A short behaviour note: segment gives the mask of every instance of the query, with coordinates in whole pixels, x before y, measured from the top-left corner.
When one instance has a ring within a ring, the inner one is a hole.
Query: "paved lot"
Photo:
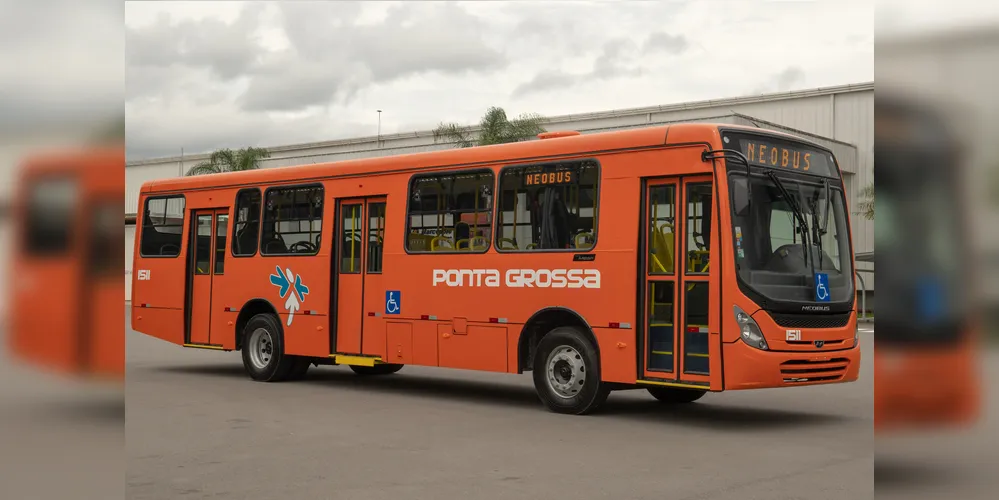
[[[408,367],[393,376],[360,380],[345,367],[313,368],[307,381],[278,384],[254,383],[244,375],[238,354],[183,349],[130,331],[126,396],[127,497],[131,499],[215,498],[484,499],[614,498],[619,499],[861,499],[873,496],[872,389],[868,358],[860,382],[844,385],[708,395],[693,407],[664,409],[644,391],[613,392],[603,413],[582,418],[548,413],[534,395],[530,377]],[[863,348],[871,348],[870,334],[863,336]]]

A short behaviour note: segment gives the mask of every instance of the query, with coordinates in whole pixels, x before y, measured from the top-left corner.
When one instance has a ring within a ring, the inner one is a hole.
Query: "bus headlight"
[[[763,350],[767,350],[768,346],[759,326],[750,316],[737,306],[734,306],[735,318],[740,328],[740,335],[742,340],[747,344],[753,347]]]
[[[854,338],[853,347],[856,347],[859,343],[859,325],[858,323],[855,327],[855,334]]]

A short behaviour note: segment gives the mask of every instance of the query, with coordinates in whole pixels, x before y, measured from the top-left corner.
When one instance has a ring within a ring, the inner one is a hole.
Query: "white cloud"
[[[130,3],[125,10],[129,34],[127,76],[128,151],[131,158],[177,153],[182,145],[190,154],[223,146],[264,146],[374,134],[380,108],[383,134],[428,127],[444,120],[475,124],[489,105],[503,106],[512,117],[525,112],[565,114],[866,81],[873,80],[873,7],[861,2],[788,3],[720,2],[558,2],[408,3],[404,2]]]

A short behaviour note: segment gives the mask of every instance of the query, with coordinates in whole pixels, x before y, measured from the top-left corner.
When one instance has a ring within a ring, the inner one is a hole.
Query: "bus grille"
[[[848,322],[851,314],[851,312],[839,314],[813,315],[805,314],[791,314],[773,313],[772,317],[776,324],[782,327],[801,328],[837,328],[845,326]]]
[[[833,381],[841,379],[844,375],[849,365],[849,360],[845,358],[834,358],[826,361],[794,360],[787,361],[781,364],[781,371],[784,383],[798,383],[828,381]]]

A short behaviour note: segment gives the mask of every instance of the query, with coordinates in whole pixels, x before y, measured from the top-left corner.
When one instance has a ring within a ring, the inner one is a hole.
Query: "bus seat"
[[[266,253],[275,254],[284,254],[289,252],[289,251],[285,242],[277,233],[273,233],[271,238],[264,243],[263,249]]]
[[[592,248],[593,244],[593,234],[590,232],[581,232],[576,235],[574,239],[574,244],[576,249],[588,249]]]
[[[471,229],[468,223],[459,220],[455,225],[454,232],[455,250],[469,250],[469,240],[471,236]]]
[[[656,266],[651,268],[655,272],[673,273],[673,242],[672,233],[667,233],[670,237],[666,237],[659,231],[654,231],[653,238],[653,250],[652,255],[654,258],[652,263]]]
[[[515,240],[508,238],[501,238],[498,242],[500,249],[505,250],[516,250],[519,248]]]
[[[471,249],[477,251],[487,250],[489,246],[489,242],[488,239],[481,235],[471,238],[470,245]]]
[[[430,245],[430,251],[452,250],[453,246],[451,240],[443,236],[437,236],[432,239]]]

